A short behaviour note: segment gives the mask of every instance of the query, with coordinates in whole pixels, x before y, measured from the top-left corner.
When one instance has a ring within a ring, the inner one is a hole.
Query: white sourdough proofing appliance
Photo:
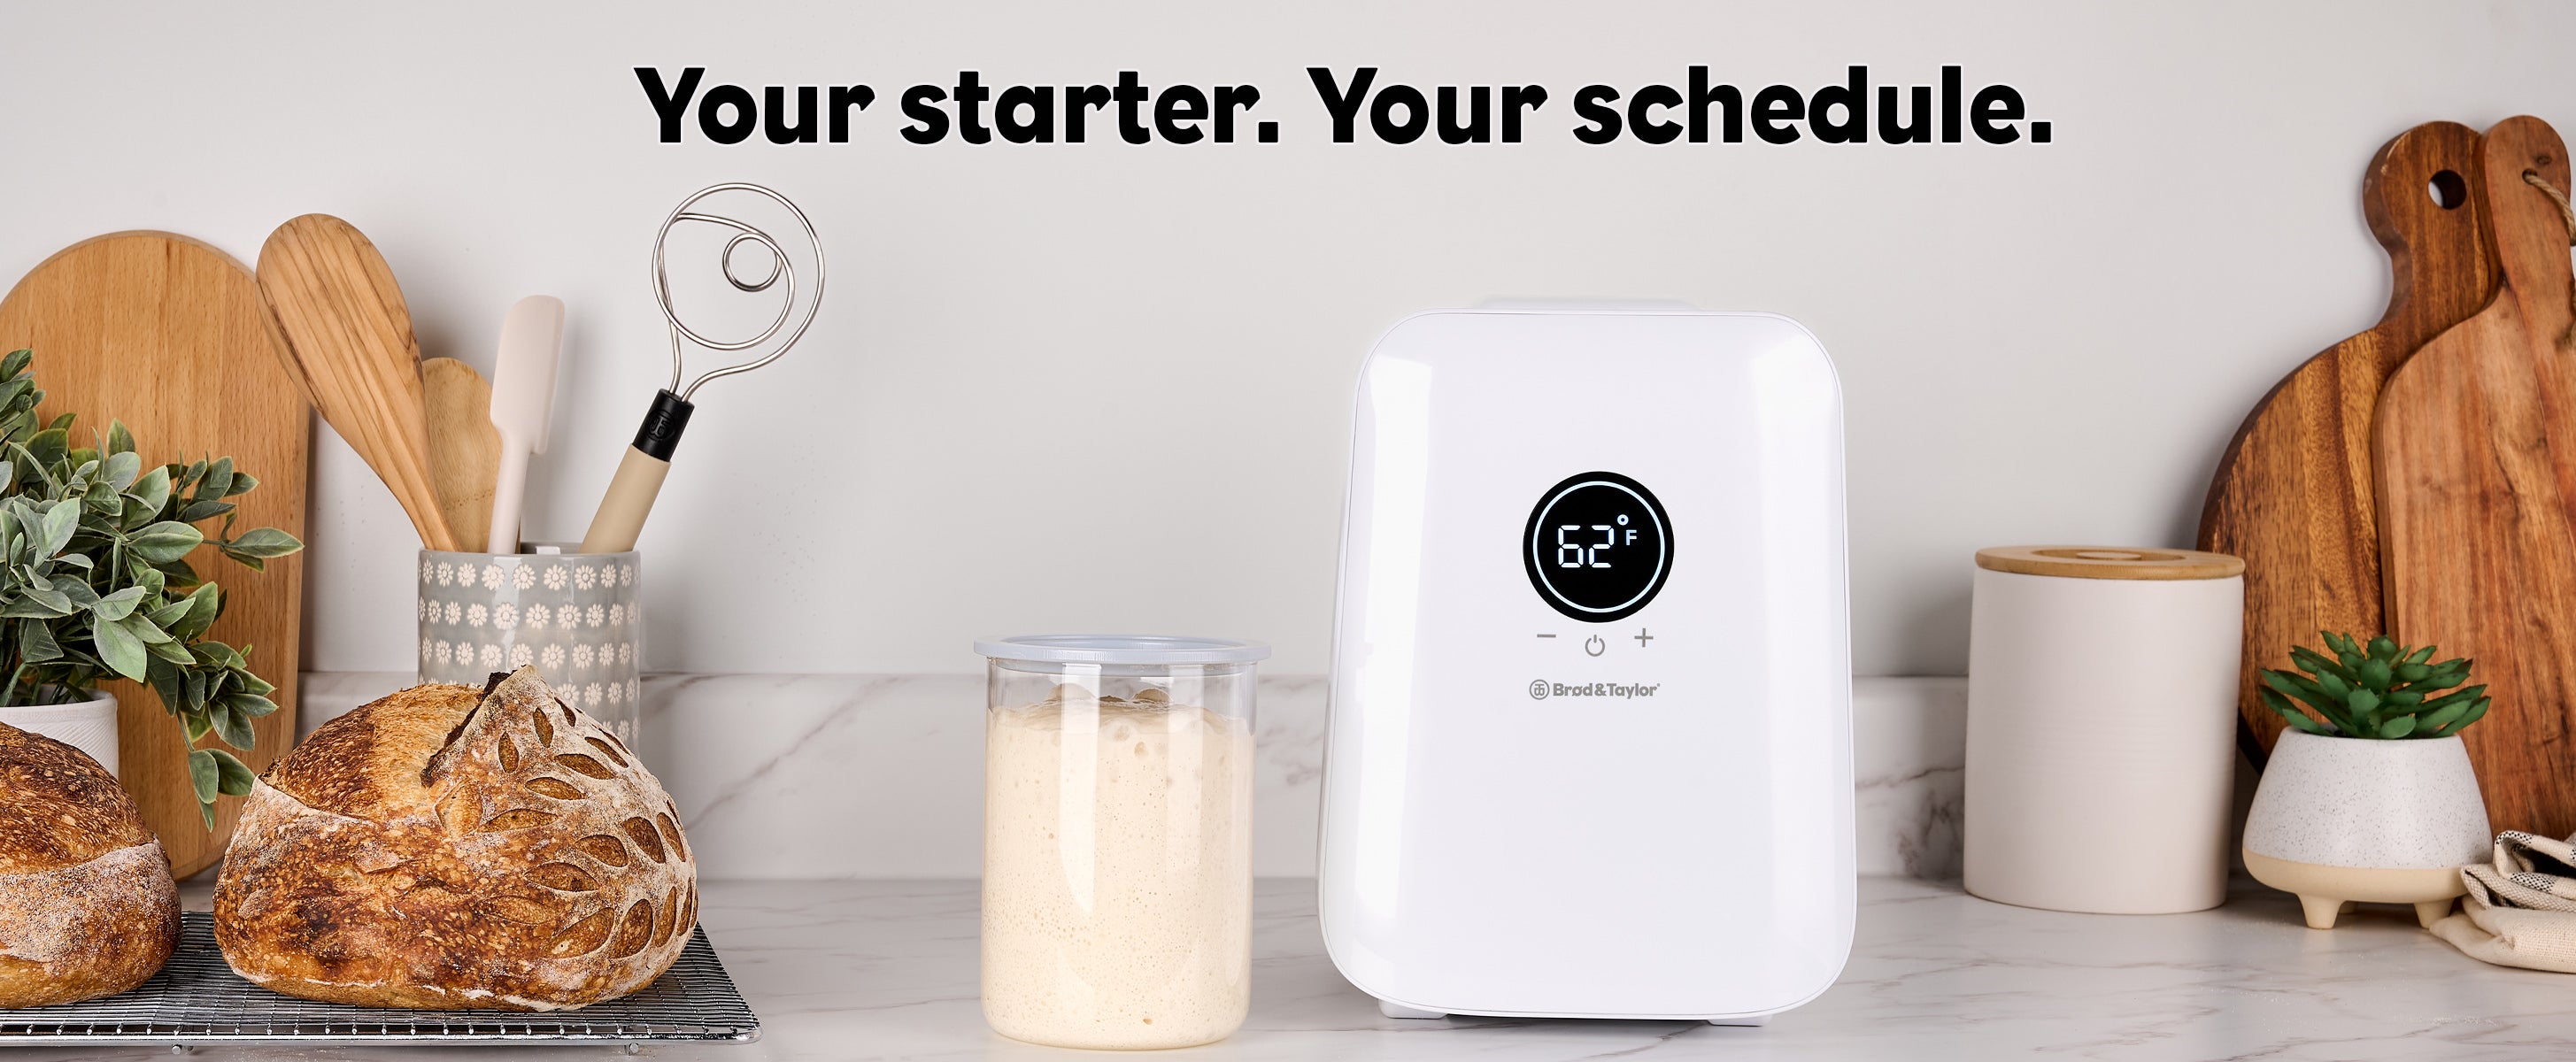
[[[1334,964],[1390,1016],[1486,1015],[1690,1019],[1749,1025],[1814,998],[1837,978],[1851,947],[1856,899],[1842,432],[1838,383],[1822,346],[1797,323],[1774,315],[1651,310],[1486,310],[1421,313],[1381,339],[1361,372],[1342,550],[1320,861],[1321,926]]]

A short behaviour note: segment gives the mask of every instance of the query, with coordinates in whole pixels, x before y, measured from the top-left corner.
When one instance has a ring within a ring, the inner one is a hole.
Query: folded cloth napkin
[[[2576,839],[2555,840],[2520,831],[2504,831],[2495,838],[2492,864],[2470,864],[2460,869],[2466,891],[2461,911],[2433,924],[2431,931],[2471,957],[2493,964],[2576,974]]]

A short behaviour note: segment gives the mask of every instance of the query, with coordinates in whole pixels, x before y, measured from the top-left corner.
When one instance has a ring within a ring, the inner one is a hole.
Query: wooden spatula
[[[2296,643],[2314,647],[2319,630],[2351,631],[2365,638],[2384,632],[2379,540],[2370,451],[2373,416],[2384,380],[2425,342],[2482,309],[2498,288],[2499,274],[2478,188],[2481,136],[2465,125],[2439,121],[2411,128],[2382,146],[2366,171],[2361,195],[2365,218],[2390,258],[2390,304],[2378,324],[2323,351],[2299,366],[2255,407],[2223,455],[2203,510],[2198,547],[2245,560],[2246,600],[2239,744],[2259,766],[2285,724],[2255,697],[2257,670],[2288,667],[2288,649]]]
[[[315,214],[294,218],[274,231],[263,246],[257,267],[258,285],[288,370],[309,401],[394,492],[428,549],[454,551],[460,546],[438,504],[432,477],[417,346],[402,293],[380,254],[359,230],[334,216]]]
[[[2561,138],[2539,119],[2518,116],[2487,130],[2483,147],[2484,191],[2504,276],[2503,286],[2485,309],[2427,344],[2392,375],[2379,403],[2376,441],[2387,614],[2393,636],[2407,643],[2440,645],[2441,656],[2474,658],[2473,683],[2485,684],[2494,702],[2485,718],[2462,732],[2494,825],[2558,838],[2576,830],[2576,517],[2576,347],[2570,347],[2570,233],[2557,204],[2524,174],[2566,191],[2570,172]]]
[[[427,415],[432,479],[440,511],[465,552],[485,552],[488,548],[486,535],[495,501],[496,475],[500,466],[501,438],[490,417],[493,389],[472,367],[452,357],[422,360],[421,371]]]

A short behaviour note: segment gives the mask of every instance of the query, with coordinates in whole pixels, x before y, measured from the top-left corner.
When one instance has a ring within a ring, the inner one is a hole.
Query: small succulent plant
[[[2484,685],[2453,689],[2467,680],[2473,661],[2458,658],[2432,663],[2436,647],[2403,647],[2383,635],[2361,645],[2349,634],[2320,632],[2332,656],[2299,646],[2289,652],[2294,665],[2302,671],[2263,670],[2260,699],[2295,728],[2310,734],[2380,739],[2449,737],[2483,717],[2491,704]]]

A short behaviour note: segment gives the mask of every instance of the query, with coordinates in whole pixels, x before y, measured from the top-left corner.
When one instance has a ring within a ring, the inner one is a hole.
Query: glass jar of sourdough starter
[[[1156,636],[1029,636],[978,641],[976,650],[989,658],[984,866],[981,927],[983,1011],[994,1030],[1016,1039],[1057,1046],[1103,1049],[1173,1048],[1216,1041],[1238,1029],[1248,1010],[1255,666],[1270,650],[1255,642]]]

